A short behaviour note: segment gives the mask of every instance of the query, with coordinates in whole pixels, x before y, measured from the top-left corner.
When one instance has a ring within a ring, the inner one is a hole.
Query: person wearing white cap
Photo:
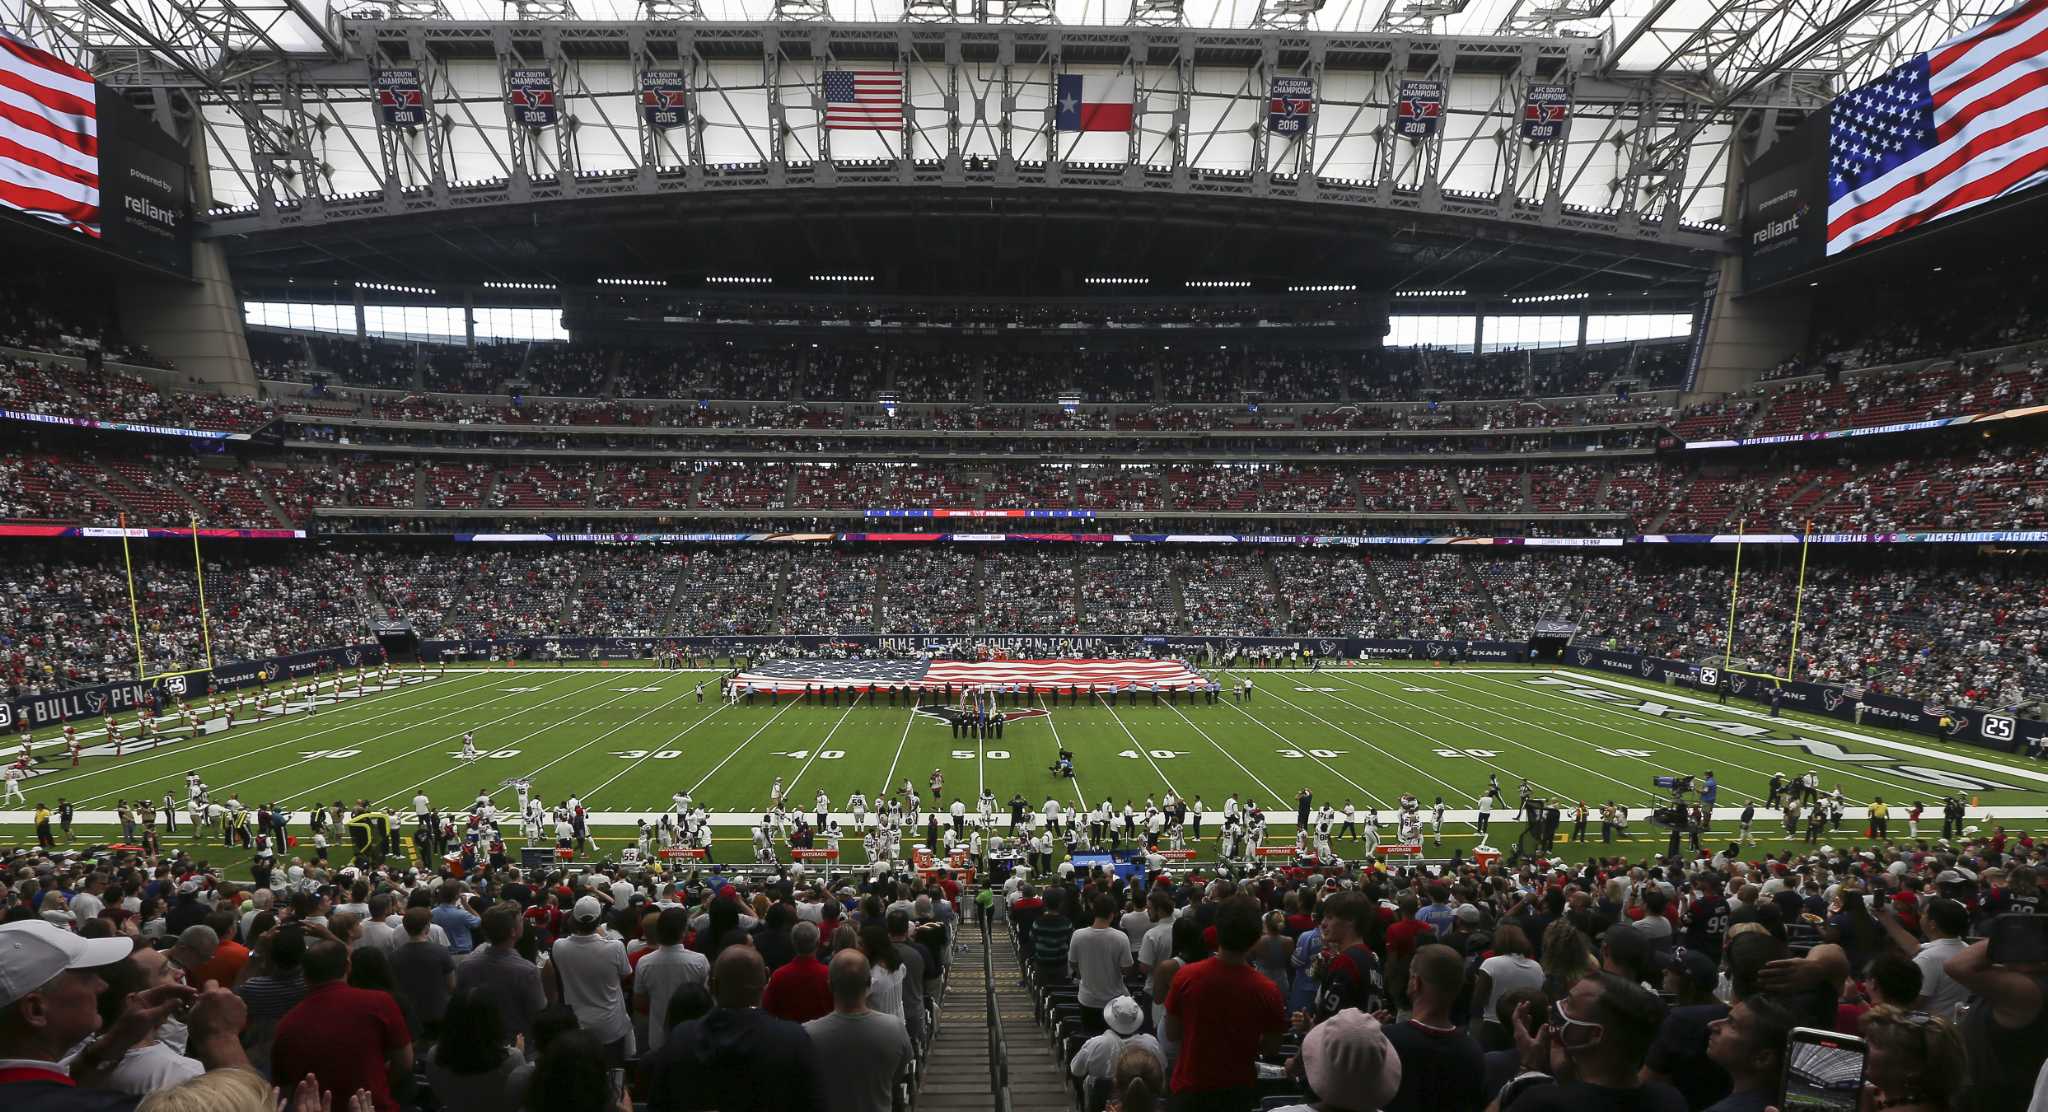
[[[1314,1103],[1285,1106],[1277,1112],[1376,1112],[1394,1099],[1403,1078],[1402,1063],[1377,1020],[1358,1009],[1345,1009],[1316,1027],[1303,1041],[1300,1054],[1301,1070],[1317,1098]]]
[[[125,937],[84,939],[36,919],[0,925],[0,1108],[32,1108],[40,1112],[93,1112],[132,1109],[137,1097],[101,1088],[130,1051],[147,1038],[178,1008],[190,1003],[188,1052],[209,1069],[250,1068],[237,1037],[247,1015],[234,994],[213,987],[203,993],[179,984],[158,985],[131,995],[115,1023],[102,1033],[97,997],[107,987],[98,972],[129,957],[135,942]],[[100,1036],[66,1063],[63,1056],[96,1032]]]
[[[1070,1063],[1069,1073],[1078,1079],[1109,1081],[1113,1079],[1116,1062],[1127,1047],[1143,1047],[1164,1061],[1164,1053],[1155,1036],[1139,1033],[1145,1019],[1144,1010],[1130,995],[1119,995],[1102,1006],[1101,1013],[1107,1029],[1085,1041]]]
[[[557,940],[551,950],[553,966],[560,980],[561,998],[576,1014],[579,1026],[605,1045],[613,1065],[622,1065],[634,1052],[632,1027],[622,986],[632,973],[621,941],[599,932],[605,909],[597,897],[586,894],[574,903],[570,917],[572,933]]]

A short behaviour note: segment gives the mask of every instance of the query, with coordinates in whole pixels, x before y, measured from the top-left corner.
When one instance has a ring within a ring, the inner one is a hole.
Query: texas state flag
[[[1057,77],[1056,124],[1058,131],[1085,132],[1097,131],[1128,132],[1132,129],[1134,112],[1133,80],[1126,74],[1090,75],[1062,74]]]

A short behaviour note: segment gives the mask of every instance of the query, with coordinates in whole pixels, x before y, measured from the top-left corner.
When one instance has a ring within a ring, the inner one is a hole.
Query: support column
[[[1784,358],[1799,351],[1808,341],[1812,307],[1810,288],[1803,286],[1751,296],[1741,296],[1742,267],[1739,253],[1721,258],[1710,294],[1702,297],[1702,310],[1707,317],[1700,339],[1696,370],[1684,403],[1748,388]],[[1732,228],[1741,226],[1740,190],[1748,168],[1729,174],[1724,196],[1724,217]]]
[[[221,245],[204,240],[193,243],[191,280],[139,276],[117,279],[116,296],[123,333],[175,364],[179,381],[206,383],[230,394],[251,395],[258,389],[244,330],[244,316]],[[203,212],[212,207],[203,129],[195,127],[189,150],[192,212]]]

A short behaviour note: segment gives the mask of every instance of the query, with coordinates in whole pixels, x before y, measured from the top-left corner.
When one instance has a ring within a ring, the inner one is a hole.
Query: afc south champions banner
[[[1267,126],[1272,133],[1297,137],[1305,132],[1314,109],[1313,79],[1293,75],[1272,78],[1270,93]]]
[[[1525,96],[1521,133],[1524,139],[1532,143],[1544,143],[1558,138],[1563,134],[1568,122],[1570,107],[1570,90],[1568,85],[1537,83],[1528,86]]]
[[[1403,80],[1398,87],[1395,117],[1395,132],[1402,138],[1417,141],[1427,140],[1437,132],[1443,109],[1444,82],[1435,80]]]
[[[421,71],[417,68],[379,69],[374,75],[374,85],[383,123],[387,126],[409,128],[423,125],[426,121],[425,97]]]
[[[552,70],[546,67],[515,67],[507,70],[507,88],[509,104],[516,124],[531,129],[543,129],[553,126],[558,119],[555,79]]]
[[[649,69],[641,72],[641,96],[644,115],[649,126],[659,130],[668,130],[683,126],[686,121],[686,87],[684,75],[680,69]]]

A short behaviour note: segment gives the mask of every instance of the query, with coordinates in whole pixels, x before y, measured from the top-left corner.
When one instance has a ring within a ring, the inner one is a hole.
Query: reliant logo
[[[1752,244],[1759,246],[1798,232],[1804,212],[1800,211],[1781,219],[1772,219],[1752,233]]]
[[[1702,727],[1747,742],[1802,752],[1812,757],[1866,768],[1924,782],[1934,786],[1965,791],[2033,791],[2030,787],[1990,780],[1944,768],[1902,763],[1882,754],[1847,750],[1832,742],[1804,737],[1779,735],[1771,728],[1755,722],[1714,717],[1701,710],[1654,701],[1611,690],[1583,685],[1576,680],[1555,676],[1537,676],[1524,681],[1529,685],[1560,688],[1567,694],[1601,702],[1668,721]]]
[[[130,196],[126,200],[126,207],[130,212],[167,226],[176,226],[180,219],[180,214],[176,211],[157,204],[147,197]]]

